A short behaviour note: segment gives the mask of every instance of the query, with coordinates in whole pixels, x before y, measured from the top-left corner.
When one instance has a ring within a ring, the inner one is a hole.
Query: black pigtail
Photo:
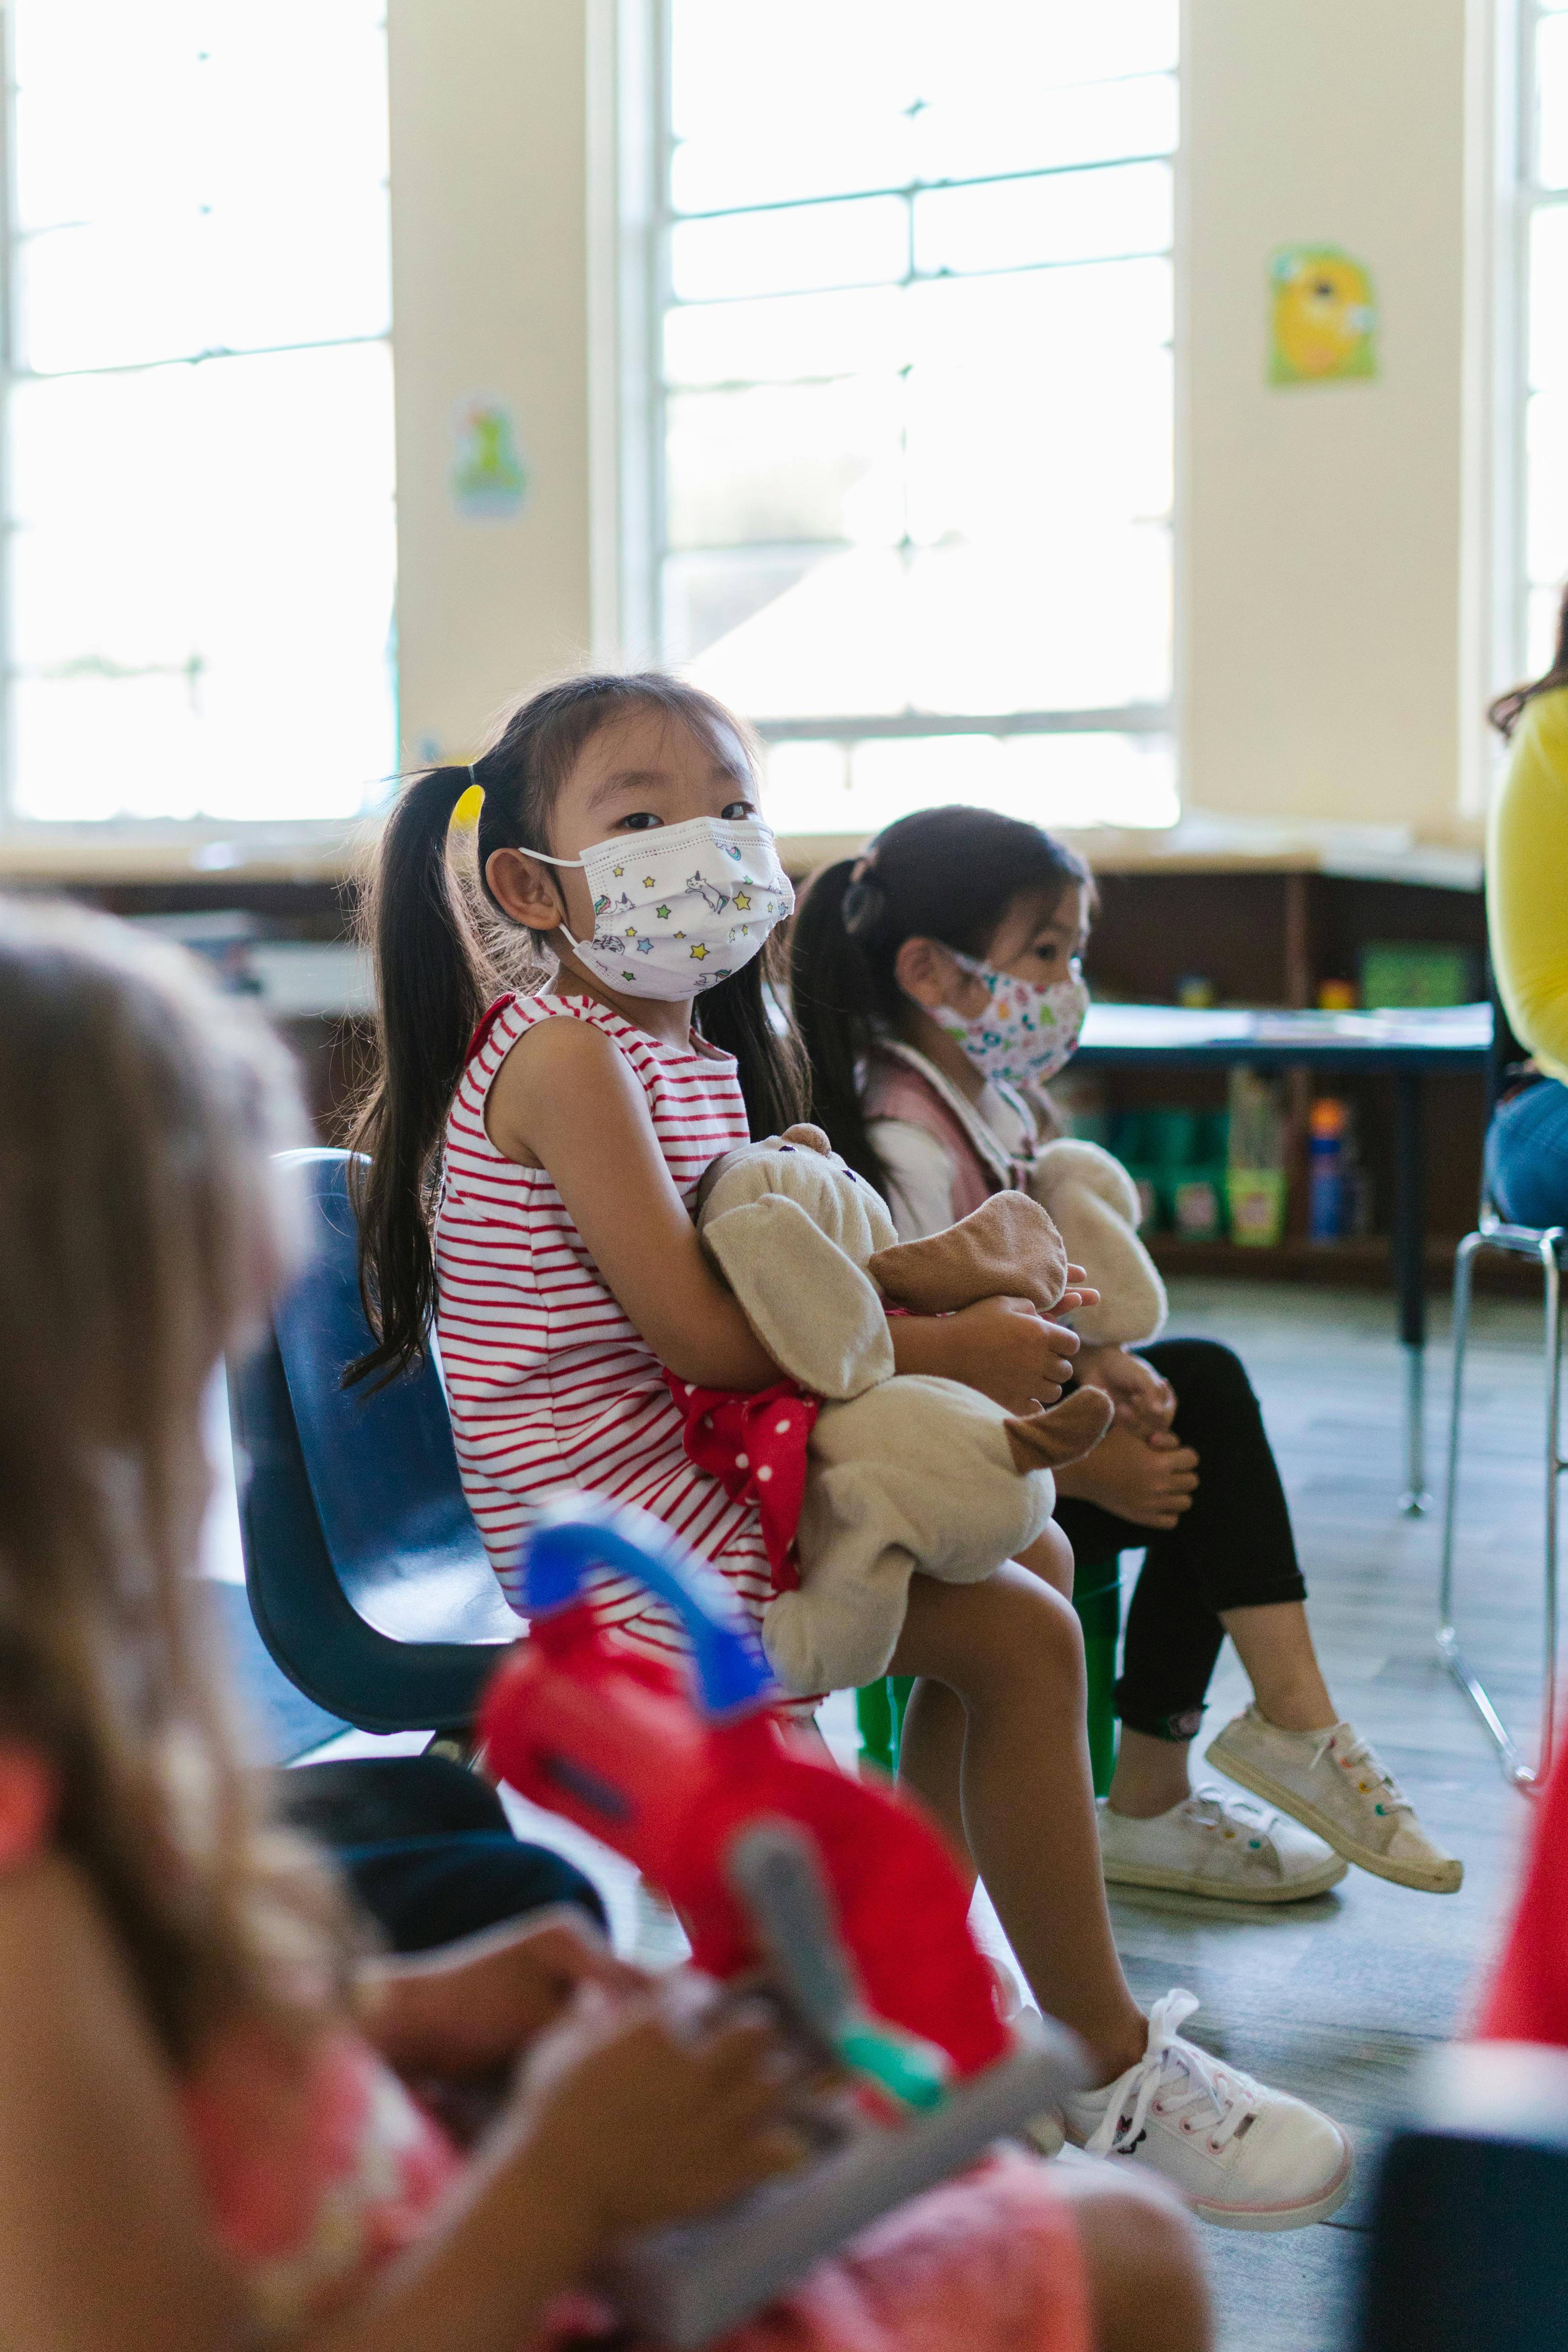
[[[488,961],[448,866],[447,835],[453,810],[472,780],[467,766],[431,770],[405,789],[388,823],[361,919],[374,955],[381,1047],[379,1076],[356,1123],[353,1149],[370,1155],[370,1167],[353,1171],[358,1216],[360,1294],[377,1344],[345,1372],[345,1386],[377,1373],[394,1378],[423,1357],[435,1295],[429,1197],[444,1123],[463,1068],[467,1046],[490,992]]]

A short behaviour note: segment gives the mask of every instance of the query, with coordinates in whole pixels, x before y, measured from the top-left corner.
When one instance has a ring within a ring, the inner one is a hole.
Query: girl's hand
[[[707,2036],[689,2038],[677,2029],[657,1993],[616,2002],[584,1989],[567,2021],[552,2031],[535,2051],[521,2089],[521,2111],[537,2173],[592,2246],[631,2231],[695,2216],[718,2208],[799,2160],[799,2145],[776,2121],[784,2095],[776,2034],[765,2024],[731,2023]]]
[[[1110,1396],[1115,1409],[1116,1423],[1147,1438],[1168,1431],[1177,1405],[1173,1389],[1144,1360],[1116,1345],[1084,1348],[1078,1361],[1079,1385],[1095,1385]]]
[[[1086,1268],[1070,1262],[1067,1266],[1065,1278],[1068,1286],[1054,1311],[1064,1313],[1073,1312],[1081,1307],[1098,1305],[1100,1299],[1100,1292],[1088,1284]]]
[[[378,1963],[364,1973],[374,2004],[366,2031],[388,2063],[404,2075],[457,2078],[485,2075],[510,2063],[539,2034],[563,2016],[579,1987],[593,1983],[612,1993],[631,1994],[647,1989],[646,1974],[618,1959],[578,1911],[563,1909],[538,1915],[525,1924],[476,1936],[430,1955]]]
[[[984,1300],[947,1317],[894,1317],[889,1326],[898,1371],[922,1372],[956,1380],[978,1390],[1010,1412],[1021,1413],[1058,1400],[1080,1345],[1078,1335],[1067,1327],[1046,1321],[1026,1299],[1003,1297]]]
[[[1190,1507],[1198,1484],[1198,1455],[1168,1430],[1146,1438],[1115,1424],[1088,1456],[1055,1473],[1058,1493],[1096,1504],[1116,1517],[1155,1530],[1170,1531]]]

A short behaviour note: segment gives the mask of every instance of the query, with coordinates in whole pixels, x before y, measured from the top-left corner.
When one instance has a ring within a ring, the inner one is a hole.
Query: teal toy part
[[[836,2039],[836,2048],[847,2069],[905,2106],[921,2112],[941,2105],[948,2095],[951,2071],[942,2054],[931,2044],[900,2033],[867,2019],[845,2028]]]
[[[771,1704],[778,1693],[760,1644],[721,1578],[673,1540],[661,1521],[632,1507],[605,1505],[588,1494],[574,1493],[546,1505],[523,1541],[522,1555],[524,1609],[530,1618],[552,1614],[581,1601],[591,1571],[606,1568],[632,1577],[673,1611],[690,1642],[700,1708],[710,1718],[725,1718]]]

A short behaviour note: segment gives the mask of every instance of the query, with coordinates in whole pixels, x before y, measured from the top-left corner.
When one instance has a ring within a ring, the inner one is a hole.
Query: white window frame
[[[600,58],[614,55],[614,72],[598,77],[599,97],[591,100],[591,148],[597,131],[602,190],[614,124],[616,203],[600,205],[597,250],[605,302],[613,280],[617,295],[614,344],[603,307],[597,372],[607,410],[609,383],[616,383],[616,432],[604,420],[595,436],[600,482],[614,480],[619,532],[605,527],[595,536],[601,563],[615,562],[615,587],[598,597],[595,645],[634,662],[662,662],[660,575],[666,552],[664,469],[666,397],[661,346],[663,315],[675,305],[669,264],[671,232],[680,218],[668,205],[672,127],[670,0],[591,0],[590,45]],[[1054,735],[1088,732],[1168,737],[1179,760],[1178,698],[1184,636],[1181,594],[1182,469],[1178,445],[1171,524],[1173,599],[1172,689],[1165,699],[1103,708],[781,718],[746,713],[764,744],[816,740],[843,747],[868,741],[983,735]],[[1182,147],[1166,155],[1115,158],[1115,163],[1169,162],[1175,183],[1172,265],[1177,275],[1175,344],[1178,380],[1173,433],[1180,418]],[[1096,166],[1068,165],[1005,177],[1045,177]],[[913,186],[855,193],[913,196]]]
[[[1506,310],[1500,322],[1510,382],[1500,462],[1503,469],[1500,558],[1505,586],[1500,601],[1503,659],[1500,666],[1499,686],[1510,685],[1529,671],[1528,619],[1531,588],[1528,560],[1530,356],[1531,319],[1530,264],[1533,223],[1544,209],[1568,205],[1568,188],[1543,188],[1537,176],[1536,31],[1544,16],[1563,13],[1541,7],[1536,0],[1499,0],[1513,17],[1504,27],[1512,66],[1500,92],[1508,178],[1511,184],[1505,226],[1507,278],[1501,292]]]
[[[93,820],[46,819],[14,813],[11,719],[12,639],[8,567],[0,560],[0,843],[9,854],[8,866],[36,850],[45,871],[53,872],[62,853],[76,869],[100,866],[119,878],[132,878],[123,856],[128,844],[153,851],[163,845],[189,851],[194,876],[216,877],[295,850],[337,864],[335,854],[362,837],[367,814],[323,819],[123,817]],[[15,27],[11,10],[0,0],[0,484],[7,485],[0,509],[0,537],[7,528],[10,396],[14,383],[38,380],[34,372],[15,363],[18,340],[13,256],[16,239]],[[380,343],[395,354],[395,320],[381,334],[331,337],[298,344],[263,346],[234,355],[221,350],[134,365],[202,364],[231,356],[260,356],[274,351],[339,348]],[[397,678],[394,666],[394,710],[397,706]],[[395,588],[392,626],[395,645]]]

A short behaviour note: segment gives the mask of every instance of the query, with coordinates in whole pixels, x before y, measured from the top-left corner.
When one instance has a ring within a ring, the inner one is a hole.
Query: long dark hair
[[[546,849],[551,808],[584,745],[603,726],[634,710],[658,710],[718,749],[728,735],[751,750],[742,725],[710,695],[659,673],[582,676],[545,688],[517,708],[474,766],[432,769],[406,786],[388,822],[360,918],[374,955],[379,1022],[379,1066],[355,1129],[354,1145],[371,1162],[357,1182],[361,1294],[377,1344],[348,1370],[349,1382],[377,1372],[393,1378],[423,1356],[436,1292],[430,1227],[442,1130],[478,1020],[504,982],[448,858],[448,826],[458,802],[473,782],[484,793],[477,835],[478,882],[500,923],[509,922],[484,878],[490,856],[499,848]],[[803,1115],[806,1080],[797,1039],[772,995],[764,954],[700,997],[696,1023],[707,1041],[735,1055],[751,1128],[758,1135],[784,1128]]]
[[[984,955],[1011,905],[1027,896],[1053,906],[1067,887],[1090,882],[1089,869],[1077,855],[1037,825],[982,809],[953,805],[921,811],[889,825],[860,858],[843,859],[815,875],[796,912],[792,939],[792,1004],[810,1065],[813,1116],[845,1160],[886,1196],[889,1173],[870,1140],[859,1095],[864,1066],[880,1031],[896,1029],[905,1002],[893,970],[900,949],[910,937],[928,937],[971,957]]]
[[[1488,719],[1507,739],[1510,737],[1527,704],[1541,694],[1568,688],[1568,589],[1564,591],[1559,613],[1557,635],[1552,667],[1532,682],[1517,687],[1498,698],[1489,708]]]

